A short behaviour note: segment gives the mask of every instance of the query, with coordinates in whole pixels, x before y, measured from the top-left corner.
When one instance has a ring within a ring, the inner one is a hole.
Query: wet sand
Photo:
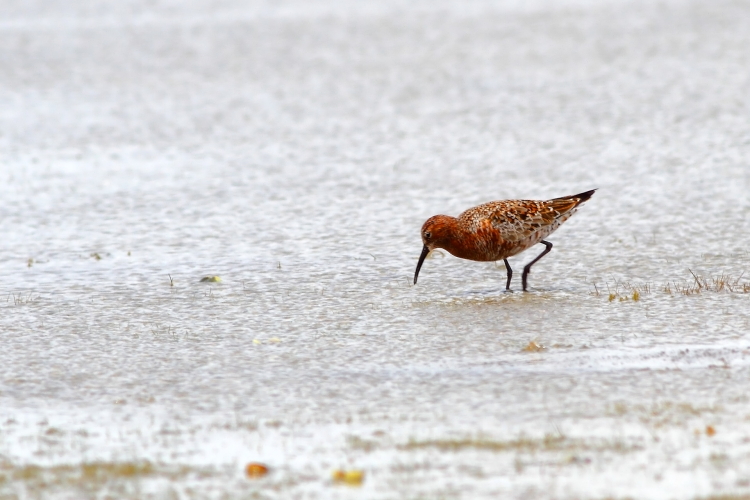
[[[279,4],[195,1],[62,5],[7,1],[0,26],[0,202],[0,333],[0,498],[593,498],[742,498],[750,494],[750,281],[747,236],[750,232],[750,9],[745,2],[637,2],[431,3],[363,5],[349,1]],[[529,293],[521,293],[520,270],[542,247],[513,258],[513,293],[505,293],[505,266],[433,254],[412,286],[423,220],[497,199],[549,199],[594,188],[598,193],[550,238],[555,248],[531,271]],[[335,469],[365,471],[359,488],[333,483]],[[245,477],[246,463],[265,462],[271,472],[260,480]]]

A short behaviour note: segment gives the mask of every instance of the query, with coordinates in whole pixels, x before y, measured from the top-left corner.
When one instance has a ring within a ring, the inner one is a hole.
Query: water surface
[[[531,4],[440,2],[367,6],[345,1],[279,4],[195,1],[182,4],[129,2],[116,6],[95,2],[64,9],[47,2],[9,2],[0,25],[0,278],[0,333],[0,491],[4,498],[701,498],[724,494],[750,494],[749,304],[750,156],[750,10],[744,2],[536,2]],[[424,264],[417,287],[410,284],[421,247],[418,228],[431,214],[451,214],[493,199],[559,197],[593,188],[600,191],[551,237],[554,249],[532,269],[529,294],[520,292],[520,270],[541,248],[510,259],[517,272],[512,293],[505,293],[505,266],[435,255]],[[331,484],[334,469],[362,469],[366,478],[360,489]],[[246,478],[243,466],[252,461],[267,463],[272,472],[260,481]]]

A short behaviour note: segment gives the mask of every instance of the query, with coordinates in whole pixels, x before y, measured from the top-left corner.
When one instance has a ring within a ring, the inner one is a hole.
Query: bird
[[[456,257],[476,261],[494,261],[503,260],[507,271],[506,290],[510,290],[511,280],[513,273],[507,258],[520,253],[538,243],[545,245],[545,250],[524,267],[522,278],[522,290],[527,292],[527,278],[533,265],[551,251],[553,245],[545,239],[576,212],[578,206],[589,200],[597,189],[593,189],[582,193],[543,201],[539,200],[507,200],[488,202],[466,210],[457,217],[438,215],[428,218],[421,228],[423,247],[414,276],[414,286],[426,256],[434,249],[444,249]]]

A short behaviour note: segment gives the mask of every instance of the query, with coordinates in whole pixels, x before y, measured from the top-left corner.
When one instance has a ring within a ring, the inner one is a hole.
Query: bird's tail
[[[546,201],[545,204],[553,213],[555,219],[562,214],[570,213],[572,215],[573,211],[581,204],[588,200],[596,190],[596,189],[574,195],[557,198]]]
[[[576,204],[573,206],[577,206],[589,200],[598,188],[594,189],[588,191],[573,195],[556,198],[549,201],[568,201],[573,202]]]

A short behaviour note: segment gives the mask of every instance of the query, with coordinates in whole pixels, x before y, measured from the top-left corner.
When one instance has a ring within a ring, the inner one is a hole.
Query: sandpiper
[[[546,246],[545,250],[524,267],[522,278],[523,291],[527,291],[527,277],[533,264],[539,260],[550,251],[553,245],[544,239],[575,213],[578,206],[588,200],[596,191],[595,189],[578,194],[544,201],[528,200],[509,200],[489,202],[466,210],[457,217],[438,215],[429,218],[421,227],[421,235],[424,246],[417,265],[414,277],[415,285],[422,265],[429,252],[437,248],[443,248],[456,257],[477,261],[494,261],[503,260],[507,270],[506,290],[510,290],[512,271],[507,259],[540,242]]]

